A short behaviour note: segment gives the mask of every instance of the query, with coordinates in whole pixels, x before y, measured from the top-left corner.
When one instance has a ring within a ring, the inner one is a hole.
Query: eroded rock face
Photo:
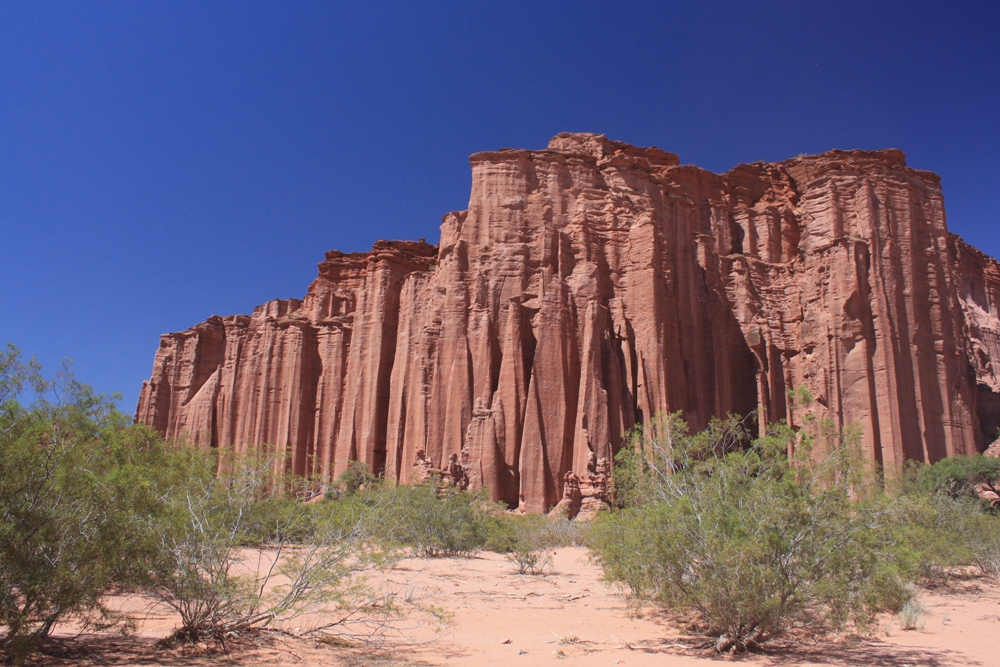
[[[587,521],[595,519],[601,510],[609,508],[613,500],[613,481],[610,461],[605,458],[597,459],[591,454],[586,470],[581,476],[571,471],[565,473],[562,500],[549,512],[550,517],[560,517]]]
[[[679,164],[678,157],[655,148],[638,148],[591,134],[560,134],[542,151],[506,150],[472,155],[473,187],[468,210],[445,215],[440,244],[379,241],[370,253],[329,253],[304,301],[272,301],[248,316],[215,317],[185,332],[163,335],[151,379],[143,387],[136,417],[170,437],[241,450],[270,446],[294,472],[334,479],[355,459],[400,482],[411,482],[418,457],[438,462],[459,462],[471,488],[488,487],[493,498],[528,511],[546,511],[564,497],[565,487],[596,474],[587,463],[612,460],[626,429],[660,412],[682,410],[693,428],[704,428],[711,416],[758,411],[764,421],[861,423],[869,456],[893,470],[906,459],[930,461],[983,449],[1000,422],[1000,266],[947,231],[938,176],[906,167],[902,151],[837,151],[771,164],[741,165],[722,175]],[[797,387],[807,387],[816,401],[797,407],[786,396]]]

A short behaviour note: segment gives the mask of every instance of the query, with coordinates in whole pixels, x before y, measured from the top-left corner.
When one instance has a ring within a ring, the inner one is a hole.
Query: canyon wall
[[[741,165],[722,175],[679,163],[677,156],[655,148],[639,148],[591,134],[559,134],[544,151],[503,150],[472,155],[473,186],[468,210],[445,215],[438,247],[421,242],[379,241],[369,253],[329,252],[304,300],[271,301],[247,316],[214,317],[186,331],[162,336],[151,379],[142,388],[136,418],[173,438],[242,451],[266,446],[294,472],[334,479],[355,459],[399,482],[409,482],[414,462],[460,460],[472,488],[487,487],[493,498],[530,511],[545,511],[561,500],[567,472],[585,476],[622,446],[624,431],[661,413],[681,410],[696,430],[714,416],[758,412],[762,421],[861,423],[868,455],[892,470],[908,459],[928,461],[982,450],[1000,425],[1000,266],[947,231],[939,178],[907,167],[902,151],[838,151],[781,162]],[[797,407],[787,396],[798,387],[806,387],[816,400]]]

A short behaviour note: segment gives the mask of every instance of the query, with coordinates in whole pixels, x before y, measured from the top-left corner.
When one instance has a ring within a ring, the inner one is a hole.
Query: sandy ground
[[[600,581],[600,568],[588,562],[585,548],[564,548],[556,552],[551,569],[543,576],[515,575],[505,557],[489,553],[471,559],[407,559],[385,574],[385,583],[409,587],[424,601],[447,609],[454,615],[450,625],[435,632],[429,625],[411,625],[385,649],[331,647],[293,638],[262,649],[210,654],[192,649],[158,650],[153,643],[171,632],[177,619],[168,612],[135,598],[119,601],[124,608],[144,613],[137,637],[125,640],[109,635],[84,636],[65,642],[65,655],[41,657],[37,665],[154,665],[201,666],[210,664],[323,666],[350,665],[508,665],[515,667],[559,664],[587,666],[656,666],[679,667],[734,662],[744,665],[855,665],[869,667],[904,667],[957,665],[1000,666],[1000,584],[980,579],[958,581],[947,590],[921,591],[919,599],[928,612],[922,630],[902,631],[898,619],[886,619],[881,637],[874,640],[843,639],[833,643],[800,638],[794,642],[778,642],[764,653],[734,659],[678,645],[680,633],[674,624],[648,611],[639,617],[630,614],[623,592]],[[63,628],[59,636],[68,640],[73,628]]]

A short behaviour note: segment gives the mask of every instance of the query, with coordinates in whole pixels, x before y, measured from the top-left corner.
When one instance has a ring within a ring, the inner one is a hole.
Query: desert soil
[[[590,562],[584,548],[563,548],[556,552],[551,569],[541,576],[515,575],[505,557],[490,553],[467,559],[407,559],[385,574],[386,584],[410,587],[423,601],[446,609],[454,615],[450,624],[436,631],[427,624],[407,627],[383,649],[333,647],[296,639],[283,640],[265,648],[237,650],[228,655],[189,648],[158,650],[153,642],[169,634],[178,620],[168,612],[136,597],[117,601],[122,608],[142,613],[137,636],[126,640],[109,634],[73,637],[73,627],[60,628],[62,655],[41,657],[39,665],[168,665],[200,667],[211,664],[306,666],[427,665],[465,666],[499,664],[520,667],[559,664],[608,667],[614,665],[684,667],[733,661],[749,666],[794,665],[887,667],[965,665],[989,667],[1000,665],[1000,584],[982,579],[959,580],[944,590],[921,590],[919,600],[927,611],[922,629],[903,631],[897,618],[885,618],[880,636],[874,639],[843,638],[831,643],[801,637],[776,643],[765,652],[741,658],[722,657],[679,643],[682,634],[675,624],[649,610],[638,616],[630,612],[624,592],[601,581],[600,568]]]

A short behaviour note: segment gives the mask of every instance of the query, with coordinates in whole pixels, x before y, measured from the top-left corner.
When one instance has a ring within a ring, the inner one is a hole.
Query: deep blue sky
[[[303,296],[326,249],[363,250],[378,238],[437,238],[441,215],[467,206],[470,179],[467,155],[504,146],[540,148],[559,131],[590,131],[679,153],[683,161],[721,172],[741,162],[781,159],[836,148],[902,148],[911,166],[942,174],[950,228],[995,257],[1000,253],[1000,4],[991,2],[609,2],[259,3],[241,2],[89,3],[3,2],[0,14],[0,341],[13,341],[54,371],[62,357],[74,358],[79,377],[104,392],[122,392],[122,408],[132,412],[141,382],[149,375],[160,332],[185,329],[212,314],[243,313],[272,298]]]

